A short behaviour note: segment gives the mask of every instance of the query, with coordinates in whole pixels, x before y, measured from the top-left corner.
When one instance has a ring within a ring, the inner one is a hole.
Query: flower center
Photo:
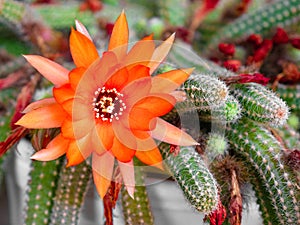
[[[119,116],[121,116],[123,111],[126,109],[126,106],[122,99],[123,98],[123,94],[119,93],[115,88],[111,89],[106,89],[106,87],[101,87],[103,88],[98,88],[95,92],[95,96],[93,100],[93,105],[95,114],[95,118],[100,119],[102,119],[102,121],[107,121],[112,122],[113,119],[119,120]]]

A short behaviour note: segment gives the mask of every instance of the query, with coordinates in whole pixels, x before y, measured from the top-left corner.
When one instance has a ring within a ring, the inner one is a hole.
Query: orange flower
[[[111,181],[116,158],[118,163],[125,186],[132,197],[135,185],[133,160],[134,156],[146,164],[162,168],[162,158],[153,138],[177,145],[193,145],[197,144],[190,136],[174,126],[159,118],[170,111],[176,103],[174,90],[184,82],[193,69],[175,70],[151,77],[152,73],[166,57],[173,43],[174,34],[168,39],[156,48],[151,36],[145,38],[136,43],[127,54],[128,40],[128,31],[127,20],[123,12],[117,20],[114,27],[107,51],[100,57],[85,27],[76,20],[76,30],[72,29],[70,37],[70,49],[76,68],[69,71],[56,63],[40,56],[29,55],[25,56],[29,63],[34,67],[46,78],[54,84],[53,93],[53,98],[44,99],[31,103],[24,111],[25,115],[18,121],[17,125],[35,129],[61,127],[61,133],[57,136],[44,148],[33,155],[32,159],[44,161],[55,159],[65,154],[68,160],[67,166],[75,166],[92,155],[93,178],[99,194],[103,198],[106,193]]]

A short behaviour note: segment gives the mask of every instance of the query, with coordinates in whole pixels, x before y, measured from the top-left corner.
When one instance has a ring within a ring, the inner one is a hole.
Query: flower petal
[[[172,96],[168,94],[159,94],[155,95],[147,96],[139,101],[134,105],[129,113],[129,124],[131,129],[136,130],[152,130],[155,128],[156,124],[156,120],[153,119],[155,118],[164,115],[170,111],[174,106],[176,102],[175,98]]]
[[[95,185],[98,192],[102,199],[103,199],[111,183],[114,165],[114,156],[110,153],[112,152],[106,152],[100,156],[98,154],[94,153],[92,157],[92,161],[93,175]]]
[[[113,144],[114,138],[114,134],[112,126],[112,124],[108,122],[104,122],[102,123],[98,123],[96,126],[98,137],[98,138],[102,143],[102,144],[106,150],[110,150]]]
[[[174,145],[184,146],[199,145],[192,137],[180,129],[163,120],[159,118],[157,118],[157,122],[156,127],[154,130],[150,131],[150,135],[154,138]]]
[[[181,85],[189,76],[192,72],[194,68],[190,68],[188,69],[184,69],[174,70],[155,76],[152,80],[152,84],[151,93],[169,93],[173,91]]]
[[[128,162],[132,160],[133,156],[134,156],[136,151],[133,149],[129,148],[125,146],[125,142],[124,144],[120,142],[117,138],[114,138],[113,145],[111,149],[111,150],[113,154],[119,161],[124,162]]]
[[[53,103],[31,111],[21,117],[21,119],[14,124],[19,125],[27,128],[36,129],[51,128],[60,127],[62,124],[67,115],[63,109],[59,104],[55,103]]]
[[[126,55],[128,42],[129,34],[127,21],[125,13],[124,14],[124,10],[117,19],[114,25],[111,36],[110,41],[108,46],[108,50],[110,51],[114,51],[116,54],[119,60],[120,60]]]
[[[92,41],[92,39],[89,33],[86,28],[80,21],[76,20],[75,19],[76,30],[84,35],[89,39]]]
[[[106,81],[105,86],[105,87],[109,89],[116,88],[117,90],[121,90],[126,84],[128,79],[129,74],[127,69],[128,68],[124,67],[119,69]]]
[[[131,48],[126,57],[124,61],[124,64],[129,68],[133,67],[135,65],[142,65],[146,66],[148,65],[151,58],[155,49],[155,44],[153,40],[151,39],[151,35],[150,37],[146,37],[143,39],[139,41]]]
[[[114,133],[116,138],[122,143],[128,147],[126,148],[134,149],[138,148],[137,147],[136,137],[128,127],[130,126],[122,124],[122,121],[117,121],[113,120],[112,124]]]
[[[135,156],[142,162],[148,165],[157,167],[158,168],[162,170],[164,170],[162,163],[163,159],[161,154],[158,148],[154,148],[154,149],[147,151],[136,151],[136,152]]]
[[[154,52],[150,62],[148,65],[149,68],[150,66],[150,73],[151,75],[154,71],[161,63],[165,58],[169,52],[171,48],[174,41],[175,35],[175,33],[173,34],[159,46],[156,48]]]
[[[28,105],[23,111],[23,113],[27,113],[33,110],[44,107],[45,106],[50,105],[56,103],[56,100],[55,99],[51,97],[52,98],[47,98],[36,101]]]
[[[70,38],[70,49],[72,57],[74,62],[77,67],[84,67],[86,68],[92,64],[99,56],[96,48],[92,41],[87,37],[83,34],[78,31],[77,31],[72,28]]]
[[[61,104],[64,102],[74,98],[74,94],[75,95],[73,88],[72,90],[70,83],[63,85],[57,88],[54,87],[53,90],[53,95],[57,102]]]
[[[141,78],[148,77],[150,77],[149,69],[150,71],[149,67],[148,67],[141,65],[137,65],[133,67],[128,71],[129,74],[127,82],[128,85],[131,81],[132,82]]]
[[[135,176],[134,169],[133,160],[130,161],[126,163],[125,163],[118,161],[119,166],[121,174],[122,174],[123,181],[129,195],[133,198],[134,198],[135,184]]]
[[[76,90],[77,86],[86,70],[86,68],[82,67],[77,67],[70,71],[69,76],[69,82],[71,86],[74,89],[72,90]]]
[[[24,56],[29,63],[40,73],[48,80],[53,83],[56,87],[58,87],[64,84],[68,83],[68,75],[69,71],[60,65],[56,63],[55,62],[41,56],[35,55],[24,55]]]
[[[31,159],[42,161],[49,161],[54,160],[60,157],[65,154],[69,144],[69,140],[67,140],[64,138],[63,138],[61,134],[58,134],[47,146],[45,149],[40,150],[37,152],[32,156],[31,155]]]
[[[81,139],[77,140],[74,140],[70,141],[70,144],[68,150],[67,148],[66,156],[68,160],[67,167],[77,165],[81,163],[87,158],[88,158],[91,153],[92,153],[93,149],[93,147],[92,142],[89,134]]]

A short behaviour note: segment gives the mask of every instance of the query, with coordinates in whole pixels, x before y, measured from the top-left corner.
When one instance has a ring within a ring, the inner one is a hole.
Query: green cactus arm
[[[254,179],[260,184],[258,185],[254,185],[255,191],[260,192],[258,196],[264,196],[264,207],[266,207],[270,216],[272,224],[296,224],[300,222],[298,200],[299,194],[299,190],[296,189],[296,185],[295,178],[288,168],[284,166],[281,161],[281,152],[283,147],[281,145],[269,131],[252,121],[247,119],[243,119],[227,128],[227,136],[228,140],[231,145],[235,155],[239,157],[246,165],[250,165],[249,175]],[[265,224],[268,224],[267,219],[264,217]]]
[[[122,203],[125,222],[126,225],[153,225],[154,223],[153,215],[152,214],[150,204],[147,193],[147,190],[145,185],[145,181],[144,172],[142,168],[143,167],[136,167],[135,170],[135,175],[136,183],[139,185],[135,187],[134,198],[134,199],[130,197],[127,191],[123,186],[122,191]]]
[[[80,211],[88,185],[91,180],[91,167],[84,162],[76,166],[66,168],[65,165],[61,170],[57,184],[57,188],[55,194],[53,207],[51,215],[51,225],[59,225],[63,224],[70,225],[74,225],[78,224]]]
[[[42,224],[49,224],[52,207],[54,202],[53,202],[57,186],[57,182],[59,177],[59,172],[61,168],[62,164],[62,159],[56,159],[58,160],[46,162],[32,161],[31,167],[30,176],[26,198],[24,213],[24,220],[23,224]]]
[[[188,110],[189,108],[203,110],[208,110],[211,108],[213,108],[225,103],[228,96],[228,89],[225,83],[221,81],[216,78],[205,75],[199,74],[197,75],[191,75],[187,81],[185,82],[180,90],[184,91],[187,95],[187,99],[183,102],[179,102],[176,106],[176,109]]]
[[[159,147],[163,155],[164,161],[171,173],[182,190],[186,198],[195,209],[200,212],[210,213],[216,208],[218,201],[218,191],[217,184],[213,176],[208,169],[199,154],[195,152],[194,147],[181,147],[178,155],[170,154],[170,147],[168,144],[162,143]]]
[[[239,100],[244,109],[244,113],[250,118],[256,121],[266,123],[275,126],[283,125],[286,121],[289,114],[289,110],[287,106],[284,101],[283,101],[272,92],[261,85],[254,83],[250,83],[246,84],[237,84],[233,86],[232,91],[233,95]]]
[[[285,27],[290,25],[299,21],[300,17],[300,13],[299,0],[279,0],[258,9],[242,16],[233,22],[219,30],[205,47],[204,54],[207,54],[211,51],[217,48],[217,45],[221,42],[227,41],[234,42],[242,39],[254,33],[259,34],[265,34],[269,32],[273,29],[279,26]]]
[[[300,86],[298,85],[289,85],[279,84],[276,91],[280,97],[281,98],[284,100],[291,109],[292,111],[299,112],[300,110]]]

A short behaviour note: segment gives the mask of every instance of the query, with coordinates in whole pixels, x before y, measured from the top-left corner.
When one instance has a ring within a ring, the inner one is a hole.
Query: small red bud
[[[247,83],[251,82],[258,83],[265,86],[266,85],[267,85],[270,79],[266,77],[262,74],[258,73],[253,73],[255,74],[241,74],[239,75],[240,79],[238,82],[239,83]]]
[[[257,34],[251,34],[247,39],[247,41],[257,46],[261,44],[263,41],[263,37],[262,39],[261,35]]]
[[[289,38],[286,32],[283,28],[278,27],[275,34],[272,39],[275,44],[283,44],[288,43],[289,39]]]
[[[241,66],[241,62],[238,60],[226,60],[228,61],[224,61],[223,64],[223,65],[225,68],[234,72],[238,71]]]
[[[300,37],[293,37],[295,38],[291,38],[290,41],[291,45],[296,48],[299,49],[300,49]]]
[[[234,55],[235,51],[235,46],[233,44],[225,43],[220,43],[218,47],[220,52],[225,53],[223,54],[231,56]]]
[[[105,25],[106,33],[109,35],[111,35],[113,30],[114,24],[112,23],[108,23]]]
[[[266,40],[268,39],[264,40],[257,50],[255,51],[253,55],[253,59],[251,59],[255,62],[259,62],[264,60],[267,55],[268,55],[271,50],[273,46],[273,42],[270,40]]]

